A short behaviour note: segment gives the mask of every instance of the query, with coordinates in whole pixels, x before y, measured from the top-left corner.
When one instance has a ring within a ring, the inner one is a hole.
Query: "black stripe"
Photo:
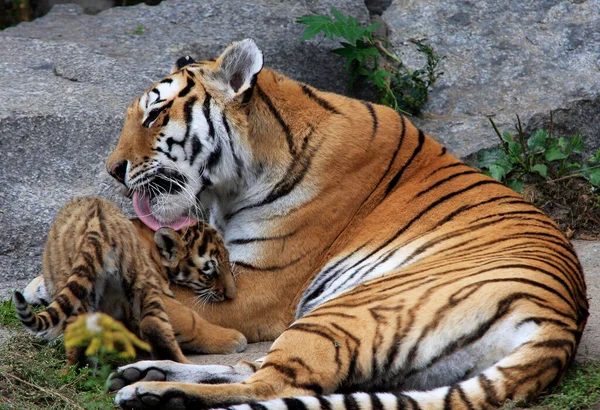
[[[60,294],[55,298],[54,302],[56,302],[66,317],[70,316],[73,311],[73,307],[70,302],[68,298],[65,294]]]
[[[214,125],[211,118],[211,112],[210,103],[212,98],[210,94],[206,93],[206,96],[203,105],[203,112],[207,122],[209,128],[208,133],[212,140],[215,136]]]
[[[163,83],[169,84],[173,82],[174,81],[170,78],[165,78],[167,79],[162,79],[164,80],[160,81],[160,84],[165,84]]]
[[[296,398],[284,398],[283,400],[288,409],[289,410],[307,410],[307,408],[304,403],[300,400]]]
[[[323,396],[319,395],[317,398],[321,406],[321,410],[330,410],[332,409],[331,404],[327,398]]]
[[[385,410],[383,404],[376,393],[370,393],[369,396],[371,400],[371,410]]]
[[[66,286],[73,295],[73,296],[79,300],[82,300],[87,297],[88,293],[88,289],[78,283],[79,282],[73,281],[69,281],[66,285]]]
[[[56,326],[59,322],[59,315],[56,309],[52,307],[48,307],[44,312],[45,313],[48,315],[52,326]]]
[[[260,86],[256,85],[256,89],[259,97],[264,101],[272,115],[274,116],[277,121],[281,126],[285,134],[290,154],[294,157],[298,154],[295,148],[292,134],[290,129],[287,123],[282,118],[280,113],[274,105],[270,97],[265,94]]]
[[[374,109],[371,103],[365,101],[361,101],[366,107],[371,115],[373,124],[372,129],[373,127],[372,132],[371,141],[375,138],[378,128],[378,119]]]
[[[221,144],[219,140],[217,140],[217,145],[214,151],[210,154],[208,159],[207,160],[206,170],[211,171],[218,164],[222,154]]]
[[[446,154],[447,152],[447,148],[444,146],[443,146],[441,151],[439,155],[437,156],[441,156],[440,157]]]
[[[308,86],[308,85],[304,84],[301,87],[303,92],[311,99],[316,102],[322,107],[327,110],[335,114],[341,114],[336,108],[332,106],[329,102],[322,98],[316,95],[312,89]]]
[[[249,402],[248,404],[251,409],[254,410],[266,410],[269,409],[265,406],[259,403],[255,402]]]
[[[466,171],[465,171],[453,174],[450,176],[438,181],[432,185],[421,191],[413,198],[413,200],[426,194],[437,187],[447,182],[464,175],[475,174],[480,174],[480,173],[474,170],[468,170]]]
[[[460,397],[467,406],[467,410],[473,410],[475,409],[472,403],[467,396],[465,392],[459,383],[455,385]]]
[[[407,168],[412,162],[421,150],[425,140],[425,136],[422,130],[418,129],[418,143],[416,147],[408,161],[402,166],[398,172],[392,179],[389,183],[386,189],[385,196],[389,195],[395,188],[404,172]]]
[[[239,261],[233,261],[229,263],[248,269],[253,270],[268,271],[272,271],[284,269],[289,267],[295,264],[305,257],[307,255],[301,255],[301,256],[287,263],[280,265],[274,265],[263,267],[258,267],[245,262]]]
[[[282,235],[278,236],[268,237],[243,238],[231,240],[227,242],[227,245],[242,245],[250,243],[267,241],[285,239],[290,237],[294,235],[298,232],[296,229],[295,231]]]
[[[200,138],[196,135],[194,135],[191,140],[191,148],[192,150],[191,155],[189,159],[189,164],[193,164],[197,156],[202,150],[202,145],[200,141]]]
[[[195,84],[195,83],[192,78],[188,76],[187,78],[187,82],[186,87],[181,90],[178,95],[178,97],[185,97],[193,88]]]
[[[226,136],[235,165],[238,178],[242,178],[242,167],[243,165],[241,160],[238,156],[235,149],[231,135],[231,132],[225,112],[222,112],[222,123],[225,129]]]
[[[183,147],[190,135],[191,131],[191,126],[193,119],[193,111],[194,105],[197,101],[197,97],[191,96],[185,103],[183,109],[184,117],[184,121],[186,125],[186,132],[184,138],[181,142],[177,142],[170,138],[167,142],[170,152],[172,143],[168,144],[170,139]]]
[[[493,406],[499,407],[502,404],[498,398],[496,391],[491,381],[485,374],[481,373],[478,377],[479,384],[485,393],[486,398],[486,402],[487,402]]]
[[[348,410],[360,410],[360,407],[352,394],[345,394],[343,397],[344,401],[345,409]]]
[[[435,174],[443,170],[455,167],[462,166],[468,166],[468,165],[462,162],[457,162],[444,166],[440,167],[436,169],[423,178],[421,181],[422,182],[429,178]]]

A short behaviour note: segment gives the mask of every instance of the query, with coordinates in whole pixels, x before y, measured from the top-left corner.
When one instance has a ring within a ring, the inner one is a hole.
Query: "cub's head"
[[[133,193],[135,211],[145,224],[155,231],[164,226],[178,229],[193,222],[199,197],[204,190],[212,186],[234,186],[237,178],[250,161],[250,151],[247,139],[247,104],[251,97],[258,73],[262,70],[263,60],[262,53],[251,39],[230,44],[216,61],[195,62],[189,57],[180,58],[175,64],[172,74],[157,83],[129,106],[118,144],[107,160],[107,171]]]
[[[187,287],[194,291],[202,300],[215,302],[235,297],[236,289],[229,261],[229,254],[219,234],[211,227],[204,223],[200,222],[197,224],[184,229],[181,233],[167,227],[161,228],[154,233],[154,240],[159,252],[161,262],[167,269],[170,282]]]

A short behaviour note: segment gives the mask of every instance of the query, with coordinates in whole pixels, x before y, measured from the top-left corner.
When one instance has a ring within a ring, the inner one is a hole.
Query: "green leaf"
[[[564,137],[560,137],[558,140],[558,146],[561,148],[566,149],[568,145],[568,144],[565,138]]]
[[[520,144],[516,141],[512,141],[508,143],[509,155],[511,157],[518,158],[522,153],[522,149]],[[511,159],[512,162],[512,158]]]
[[[477,155],[477,167],[481,169],[489,169],[491,165],[497,162],[501,159],[506,160],[506,154],[500,146],[495,148],[487,149],[479,152]]]
[[[558,160],[562,160],[568,158],[568,155],[562,151],[559,147],[551,147],[546,151],[545,156],[545,160],[549,162],[552,162]]]
[[[578,135],[573,136],[570,141],[570,145],[572,152],[578,153],[582,153],[584,150],[584,142],[583,138],[580,134],[576,134]]]
[[[531,171],[536,172],[546,179],[547,175],[547,166],[543,164],[535,164],[532,168],[531,166]]]
[[[506,182],[506,186],[507,186],[517,192],[520,193],[522,192],[524,184],[522,179],[513,179],[515,180],[510,180]]]
[[[320,27],[314,26],[310,26],[305,29],[301,38],[301,41],[305,41],[312,38],[316,36],[322,31]]]
[[[499,181],[502,181],[504,177],[507,173],[509,170],[502,166],[498,164],[492,164],[489,168],[491,177]]]
[[[581,164],[577,162],[573,162],[575,163],[569,163],[565,165],[565,169],[577,169],[581,168]]]
[[[340,22],[345,23],[347,22],[347,18],[340,12],[334,7],[332,7],[331,10],[332,13],[335,18]]]
[[[527,141],[527,145],[530,150],[535,153],[542,153],[545,151],[548,134],[548,132],[544,130],[538,130],[531,135]]]
[[[600,187],[600,168],[596,168],[587,174],[585,177],[591,184],[597,187]]]
[[[379,21],[378,21],[365,28],[366,33],[367,32],[372,33],[376,31],[379,26],[381,22]]]
[[[594,155],[588,159],[588,162],[595,163],[596,163],[600,162],[600,149],[598,149]]]
[[[510,132],[506,131],[502,134],[503,139],[508,142],[510,142],[514,141],[514,138]]]

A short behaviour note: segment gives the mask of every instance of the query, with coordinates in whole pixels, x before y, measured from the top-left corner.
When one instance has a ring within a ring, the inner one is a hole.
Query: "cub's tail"
[[[78,312],[82,307],[81,299],[88,295],[91,290],[74,281],[70,280],[65,287],[56,297],[45,310],[39,313],[34,313],[22,293],[15,291],[13,296],[13,300],[17,314],[19,319],[28,330],[49,341],[54,339],[59,336],[63,332],[66,321],[72,314]]]

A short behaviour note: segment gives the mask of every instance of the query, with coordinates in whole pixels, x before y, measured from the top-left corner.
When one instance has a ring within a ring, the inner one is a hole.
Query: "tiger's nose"
[[[122,160],[108,167],[108,171],[110,175],[118,181],[123,184],[125,184],[125,179],[128,166],[128,161],[126,160]]]

